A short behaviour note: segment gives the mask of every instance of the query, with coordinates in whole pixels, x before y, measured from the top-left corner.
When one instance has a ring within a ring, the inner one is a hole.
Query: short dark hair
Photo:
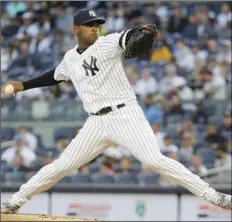
[[[218,144],[218,146],[216,150],[217,151],[221,151],[225,153],[227,153],[227,151],[228,151],[226,146],[223,142],[223,144]]]

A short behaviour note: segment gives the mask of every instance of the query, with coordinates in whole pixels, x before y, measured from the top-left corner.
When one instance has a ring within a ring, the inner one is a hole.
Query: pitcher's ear
[[[76,25],[74,27],[74,32],[77,34],[75,35],[79,34],[79,29],[80,27]]]

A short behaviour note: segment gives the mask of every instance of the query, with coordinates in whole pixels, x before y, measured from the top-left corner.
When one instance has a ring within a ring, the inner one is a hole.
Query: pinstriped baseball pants
[[[59,159],[50,164],[45,166],[25,184],[21,186],[20,190],[15,194],[13,195],[13,199],[16,201],[23,197],[29,199],[33,196],[52,187],[54,185],[63,177],[90,161],[101,153],[106,149],[104,141],[109,140],[122,145],[133,155],[139,160],[167,179],[184,187],[197,196],[206,200],[210,201],[214,195],[216,191],[200,178],[192,173],[181,164],[174,160],[163,156],[160,151],[154,134],[150,126],[137,102],[135,102],[120,109],[114,111],[102,116],[90,116],[87,120],[83,127],[61,155]]]

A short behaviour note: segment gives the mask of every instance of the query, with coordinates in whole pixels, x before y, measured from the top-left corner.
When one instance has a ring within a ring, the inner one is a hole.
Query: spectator
[[[220,144],[216,150],[216,158],[215,165],[216,167],[225,166],[227,165],[231,170],[231,156],[228,152],[225,145],[224,144]]]
[[[164,69],[165,75],[165,77],[161,79],[160,83],[159,84],[159,92],[164,95],[169,95],[172,91],[174,89],[178,86],[179,82],[182,81],[183,77],[177,76],[177,70],[175,65],[169,64],[165,66],[165,71]]]
[[[224,138],[226,138],[227,142],[228,141],[232,139],[231,137],[232,135],[232,119],[231,112],[229,111],[227,112],[225,112],[223,116],[223,121],[222,126],[221,126],[219,131]]]
[[[29,148],[34,151],[37,149],[38,141],[36,137],[33,133],[29,132],[27,127],[23,126],[20,126],[18,129],[18,134],[22,136],[24,139],[26,143],[26,144],[28,147]]]
[[[12,147],[3,152],[1,158],[14,168],[14,170],[20,171],[21,170],[30,170],[30,168],[37,157],[33,150],[26,146],[26,144],[23,136],[19,135],[16,135],[14,139],[15,141],[15,146]]]
[[[78,172],[84,174],[89,174],[89,168],[87,163],[86,165],[82,166],[78,169]]]
[[[37,36],[39,33],[39,27],[37,23],[33,22],[34,16],[35,15],[31,12],[25,12],[22,16],[23,21],[23,25],[19,27],[18,34],[22,34],[26,33],[27,34],[31,37],[33,38],[37,37]]]
[[[184,16],[182,12],[181,8],[174,8],[173,13],[174,14],[169,17],[169,19],[167,29],[168,32],[173,34],[174,33],[181,33],[183,29],[184,29],[187,24],[187,20]]]
[[[122,16],[118,16],[117,13],[116,9],[112,8],[108,11],[108,14],[106,22],[104,26],[108,32],[109,33],[117,32],[121,31],[124,27],[125,24],[123,23],[125,22]]]
[[[227,98],[226,85],[225,79],[221,76],[213,76],[212,72],[208,70],[205,70],[203,73],[203,79],[205,83],[203,89],[205,94],[205,98],[212,99],[219,101],[223,101]]]
[[[210,122],[209,124],[208,122],[207,128],[207,132],[206,141],[211,144],[220,144],[225,142],[225,138],[221,135],[221,133],[218,129],[216,123],[212,122]],[[215,147],[214,145],[213,147]]]
[[[183,31],[183,34],[184,38],[195,40],[199,39],[198,38],[198,19],[196,15],[194,14],[193,14],[188,17],[188,25],[186,25]]]
[[[149,123],[154,122],[159,122],[159,124],[162,120],[162,114],[161,110],[156,107],[153,103],[153,95],[149,94],[145,97],[145,99],[143,109],[143,113],[144,111],[145,116],[149,122]]]
[[[189,71],[192,71],[194,67],[194,56],[190,48],[185,44],[183,39],[178,39],[175,45],[176,47],[173,54],[176,60],[177,65],[182,69]]]
[[[198,175],[207,173],[208,170],[207,169],[202,163],[201,157],[199,156],[193,156],[192,158],[192,162],[191,162],[192,164],[190,168],[189,168],[193,173]]]
[[[59,138],[61,139],[57,140],[56,145],[57,154],[60,156],[66,148],[70,142],[67,138]]]
[[[218,52],[220,53],[217,54],[217,61],[220,62],[226,62],[227,64],[231,64],[231,44],[230,40],[225,40],[223,41],[222,42],[222,50]]]
[[[113,164],[110,162],[106,160],[102,163],[100,170],[102,173],[109,175],[114,176],[116,173],[113,168]]]
[[[151,63],[168,62],[171,60],[172,56],[171,52],[167,45],[165,43],[161,42],[157,42],[156,45],[157,48],[152,52],[151,57],[150,59]]]
[[[218,29],[223,28],[226,26],[228,21],[231,21],[231,16],[232,16],[230,8],[228,4],[227,3],[223,3],[225,4],[222,4],[221,8],[221,12],[217,17],[217,23]]]
[[[133,172],[131,160],[128,158],[122,158],[120,161],[120,172]]]
[[[71,8],[66,8],[63,6],[58,6],[55,11],[56,19],[56,21],[55,19],[57,29],[58,29],[66,33],[71,27],[73,23],[73,13]]]
[[[166,134],[164,137],[164,145],[165,146],[161,147],[160,146],[161,152],[167,153],[178,152],[178,150],[177,146],[173,144],[172,139],[170,135]]]
[[[160,122],[153,122],[152,121],[151,126],[156,137],[157,142],[160,149],[163,147],[164,147],[164,141],[165,133],[161,131],[160,130],[161,127]]]
[[[157,83],[154,77],[152,77],[150,72],[149,68],[145,67],[142,71],[142,78],[137,81],[135,89],[137,96],[138,94],[143,101],[145,99],[146,95],[155,93],[157,90]]]
[[[104,151],[104,155],[110,158],[114,158],[116,161],[124,157],[130,157],[131,155],[125,148],[119,145],[113,143],[109,141],[110,142],[106,142],[106,147],[109,147]]]
[[[200,124],[204,125],[208,123],[208,117],[203,108],[203,106],[202,102],[198,102],[196,108],[197,106],[197,109],[193,117],[193,122],[196,124]]]
[[[196,142],[196,138],[194,136],[191,132],[185,132],[182,137],[182,143],[179,151],[180,151],[181,156],[186,160],[190,162],[192,157],[195,152],[195,148],[194,146]]]

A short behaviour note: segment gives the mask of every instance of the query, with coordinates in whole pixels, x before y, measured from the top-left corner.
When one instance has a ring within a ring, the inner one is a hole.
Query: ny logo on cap
[[[96,13],[95,12],[91,10],[92,11],[89,11],[90,16],[96,17]]]

